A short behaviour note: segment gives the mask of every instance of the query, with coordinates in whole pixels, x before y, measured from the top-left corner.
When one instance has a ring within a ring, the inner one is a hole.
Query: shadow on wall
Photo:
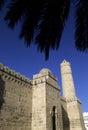
[[[62,110],[62,114],[63,124],[63,129],[66,130],[70,130],[70,124],[67,112],[66,111],[63,106],[61,106]]]
[[[5,84],[1,76],[0,77],[0,109],[1,109],[4,102],[4,94]]]

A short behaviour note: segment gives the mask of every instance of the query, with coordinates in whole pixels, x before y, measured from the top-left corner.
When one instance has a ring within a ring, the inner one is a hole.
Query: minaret
[[[61,63],[61,73],[62,81],[63,95],[66,99],[66,106],[67,110],[65,112],[67,113],[69,121],[68,122],[69,126],[68,124],[69,128],[64,130],[85,130],[84,124],[82,111],[81,107],[81,103],[80,101],[76,96],[75,88],[72,74],[70,63],[65,60]]]
[[[74,100],[76,97],[75,89],[74,84],[72,73],[70,63],[65,60],[61,63],[61,71],[62,83],[63,95],[66,99],[67,100]]]

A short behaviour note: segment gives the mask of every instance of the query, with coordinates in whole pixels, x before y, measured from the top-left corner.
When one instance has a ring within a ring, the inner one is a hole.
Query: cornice
[[[7,80],[11,81],[16,82],[19,84],[26,85],[26,86],[31,85],[31,80],[25,76],[20,74],[21,73],[17,72],[16,71],[11,69],[7,66],[4,66],[1,62],[0,65],[0,72],[1,70],[0,76]]]

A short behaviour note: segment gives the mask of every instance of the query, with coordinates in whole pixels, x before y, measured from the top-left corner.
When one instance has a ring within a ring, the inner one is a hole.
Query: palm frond
[[[75,40],[76,48],[81,51],[87,51],[88,49],[88,0],[79,0],[76,6],[76,25],[75,30],[76,28],[75,35]]]
[[[63,32],[65,22],[67,19],[69,11],[70,5],[70,0],[64,0],[66,1],[62,0],[48,0],[47,6],[45,8],[44,12],[42,16],[42,20],[40,25],[39,26],[39,32],[36,38],[36,43],[38,44],[38,48],[40,51],[45,53],[45,55],[46,59],[47,59],[49,55],[49,51],[52,47],[52,49],[56,49],[60,46],[59,45],[62,34],[62,30]]]
[[[32,40],[34,36],[35,30],[37,29],[39,22],[42,10],[45,3],[45,0],[36,0],[38,1],[32,0],[31,3],[29,3],[26,16],[25,16],[21,31],[20,36],[20,38],[24,38],[27,45],[28,47],[30,45]]]
[[[70,4],[70,0],[36,0],[38,1],[32,0],[11,0],[11,2],[8,8],[9,8],[9,10],[6,15],[5,18],[5,19],[8,23],[8,26],[12,28],[13,28],[18,21],[22,22],[22,26],[20,36],[20,38],[24,38],[27,45],[27,46],[31,44],[32,39],[35,37],[35,40],[38,48],[40,52],[44,52],[45,54],[46,59],[48,58],[49,54],[49,50],[52,49],[57,49],[59,46],[60,41],[64,27],[66,19],[67,20],[69,12]],[[34,35],[36,29],[38,33],[36,36],[36,38]]]
[[[5,2],[5,0],[0,0],[0,11]]]
[[[8,7],[9,11],[7,13],[5,17],[5,21],[9,22],[8,23],[8,25],[11,29],[12,28],[14,27],[17,22],[18,24],[19,19],[20,21],[21,19],[24,14],[25,12],[26,14],[26,7],[27,3],[26,5],[27,1],[28,0],[13,0],[15,1],[12,0]]]

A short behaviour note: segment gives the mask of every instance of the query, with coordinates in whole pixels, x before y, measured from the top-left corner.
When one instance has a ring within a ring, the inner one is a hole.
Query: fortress
[[[60,89],[58,85],[56,77],[55,77],[49,69],[43,69],[37,74],[33,76],[33,80],[30,80],[30,79],[23,76],[19,73],[17,73],[13,70],[10,69],[2,64],[0,64],[0,130],[85,130],[82,112],[81,107],[81,103],[79,99],[76,96],[75,88],[71,69],[70,63],[65,60],[61,63],[61,74],[62,80],[63,96],[64,97],[60,96]]]

